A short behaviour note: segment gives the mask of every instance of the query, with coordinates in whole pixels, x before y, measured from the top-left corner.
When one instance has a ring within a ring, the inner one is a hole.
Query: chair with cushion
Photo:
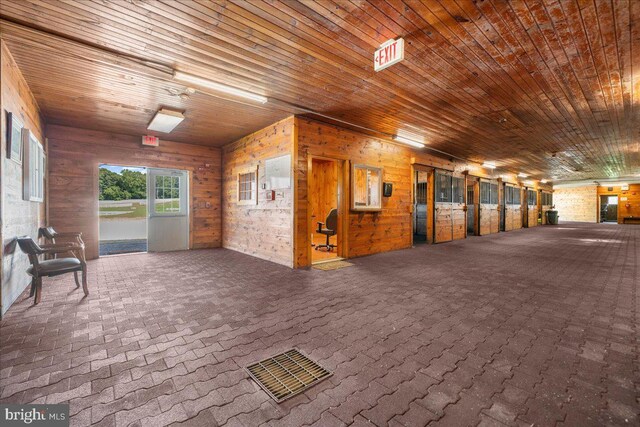
[[[26,271],[32,278],[30,297],[35,295],[34,304],[38,304],[41,300],[42,282],[42,277],[52,277],[73,272],[77,289],[80,285],[77,272],[82,272],[82,285],[85,296],[89,295],[87,284],[87,267],[84,258],[84,246],[79,244],[47,245],[39,246],[30,236],[24,236],[17,239],[20,249],[29,256],[31,265]],[[75,257],[56,258],[43,261],[38,260],[40,255],[51,254],[68,253],[81,254]]]
[[[325,222],[317,222],[318,226],[317,233],[321,234],[326,235],[326,244],[322,245],[317,245],[314,249],[318,250],[321,248],[326,248],[329,253],[332,249],[336,247],[336,245],[330,244],[330,237],[336,235],[337,233],[338,217],[338,213],[337,209],[332,209],[326,218]]]

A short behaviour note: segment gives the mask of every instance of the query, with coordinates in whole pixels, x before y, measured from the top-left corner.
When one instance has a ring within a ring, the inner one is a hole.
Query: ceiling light
[[[521,172],[521,173],[518,174],[518,177],[523,178],[527,178],[528,176],[528,175]]]
[[[548,180],[547,179],[544,179],[540,180],[541,185],[542,184],[544,184],[548,183]]]
[[[228,94],[252,100],[263,104],[268,101],[267,97],[222,84],[200,77],[179,71],[174,71],[174,79],[186,83],[192,84]]]
[[[184,120],[184,116],[181,112],[165,109],[160,109],[155,115],[149,124],[147,128],[148,130],[161,132],[165,133],[169,133]]]
[[[392,137],[394,141],[418,148],[422,148],[425,147],[425,144],[411,140],[400,136],[396,135]]]
[[[495,163],[491,162],[484,162],[482,165],[483,167],[491,169],[495,169],[496,167]]]

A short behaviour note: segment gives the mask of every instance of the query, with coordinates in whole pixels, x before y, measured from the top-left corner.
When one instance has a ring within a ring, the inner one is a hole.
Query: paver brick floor
[[[187,425],[274,426],[421,425],[550,425],[571,426],[638,425],[640,386],[639,346],[640,226],[566,224],[554,227],[541,227],[353,259],[354,266],[336,271],[294,270],[224,249],[109,257],[89,262],[91,296],[85,300],[72,284],[72,276],[45,281],[42,304],[33,307],[25,292],[0,323],[0,398],[3,403],[70,403],[72,426],[158,426],[179,423]],[[333,377],[281,404],[276,404],[244,373],[243,366],[295,346],[335,373]]]

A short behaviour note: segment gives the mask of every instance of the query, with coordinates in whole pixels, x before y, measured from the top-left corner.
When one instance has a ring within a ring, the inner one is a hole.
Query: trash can
[[[546,212],[547,218],[547,223],[553,225],[557,225],[559,216],[558,215],[558,211],[556,210],[550,210]]]

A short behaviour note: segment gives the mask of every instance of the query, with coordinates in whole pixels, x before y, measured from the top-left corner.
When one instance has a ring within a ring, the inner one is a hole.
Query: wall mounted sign
[[[277,189],[287,189],[291,188],[291,155],[290,154],[265,160],[266,189],[276,190]]]
[[[159,147],[159,138],[155,136],[154,136],[144,135],[146,136],[142,136],[142,145],[147,146]]]
[[[382,70],[403,60],[404,58],[404,40],[401,38],[395,40],[391,39],[381,45],[374,53],[374,70],[377,72]]]

